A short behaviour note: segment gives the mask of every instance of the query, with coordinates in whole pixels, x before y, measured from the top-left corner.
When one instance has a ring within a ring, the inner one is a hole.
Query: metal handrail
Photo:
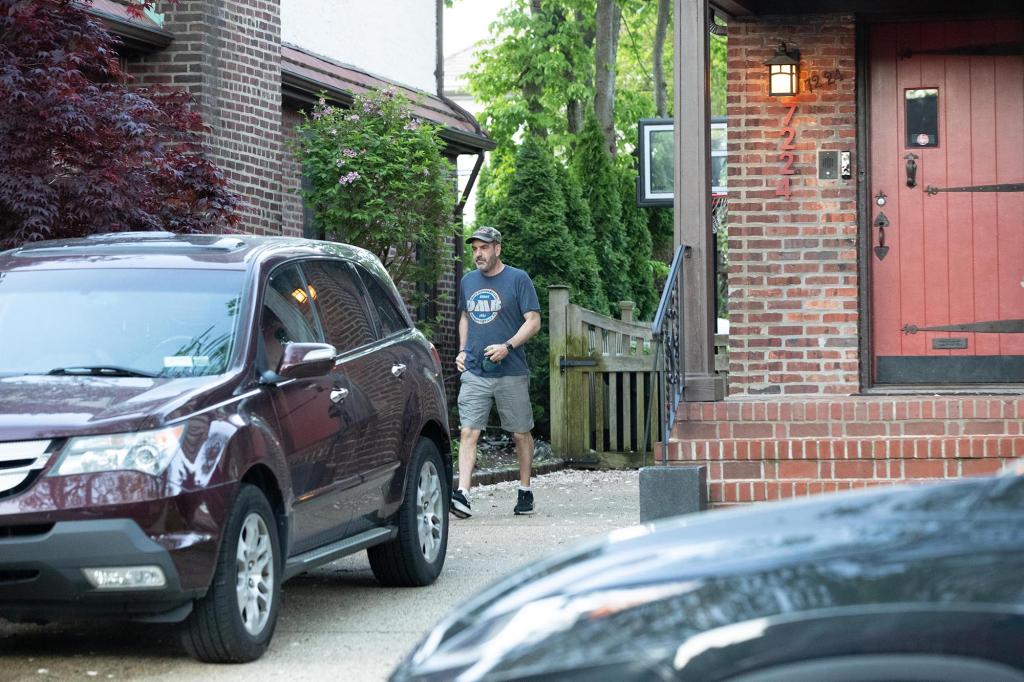
[[[663,392],[662,429],[663,460],[679,405],[682,401],[685,388],[685,371],[683,363],[684,344],[683,327],[684,314],[683,303],[683,275],[682,260],[689,255],[690,246],[680,245],[676,250],[662,294],[652,327],[652,334],[656,347],[661,388]]]

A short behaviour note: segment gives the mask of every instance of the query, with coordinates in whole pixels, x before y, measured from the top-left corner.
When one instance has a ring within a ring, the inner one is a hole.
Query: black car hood
[[[208,389],[216,380],[209,377],[165,379],[77,376],[35,376],[0,377],[0,440],[24,440],[129,431],[154,427],[176,407],[187,403],[196,393]]]
[[[878,490],[701,514],[613,532],[606,538],[554,558],[488,589],[438,626],[395,678],[438,679],[471,661],[487,660],[486,671],[517,680],[516,670],[581,670],[601,660],[669,657],[689,636],[753,619],[833,609],[864,603],[1024,603],[1024,583],[1015,569],[1024,563],[1024,526],[1021,508],[996,508],[979,514],[996,483],[991,479],[967,479],[936,485]]]

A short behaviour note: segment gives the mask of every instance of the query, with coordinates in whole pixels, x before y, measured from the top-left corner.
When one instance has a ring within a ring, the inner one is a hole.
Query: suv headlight
[[[50,475],[58,476],[122,470],[131,470],[155,476],[160,474],[166,469],[170,462],[181,450],[180,444],[185,431],[184,424],[156,430],[132,433],[71,438],[63,448],[60,459]]]

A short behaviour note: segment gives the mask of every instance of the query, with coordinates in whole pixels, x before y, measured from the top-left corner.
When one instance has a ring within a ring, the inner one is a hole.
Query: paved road
[[[464,521],[453,520],[445,570],[435,585],[420,589],[384,589],[377,586],[363,552],[286,582],[281,616],[271,648],[259,662],[240,666],[199,665],[185,655],[168,629],[156,625],[78,623],[41,626],[0,623],[0,681],[91,680],[213,681],[230,680],[316,680],[383,681],[394,666],[449,609],[516,567],[592,536],[636,523],[639,517],[638,472],[592,472],[562,471],[534,479],[537,513],[531,517],[513,517],[515,483],[503,483],[475,488],[472,501],[475,517]]]

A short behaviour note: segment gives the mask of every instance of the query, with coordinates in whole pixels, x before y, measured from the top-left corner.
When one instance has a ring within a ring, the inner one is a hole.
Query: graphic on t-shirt
[[[466,309],[471,319],[478,324],[486,324],[491,322],[497,317],[498,313],[501,309],[501,300],[496,291],[492,289],[481,289],[472,294],[466,303]]]

